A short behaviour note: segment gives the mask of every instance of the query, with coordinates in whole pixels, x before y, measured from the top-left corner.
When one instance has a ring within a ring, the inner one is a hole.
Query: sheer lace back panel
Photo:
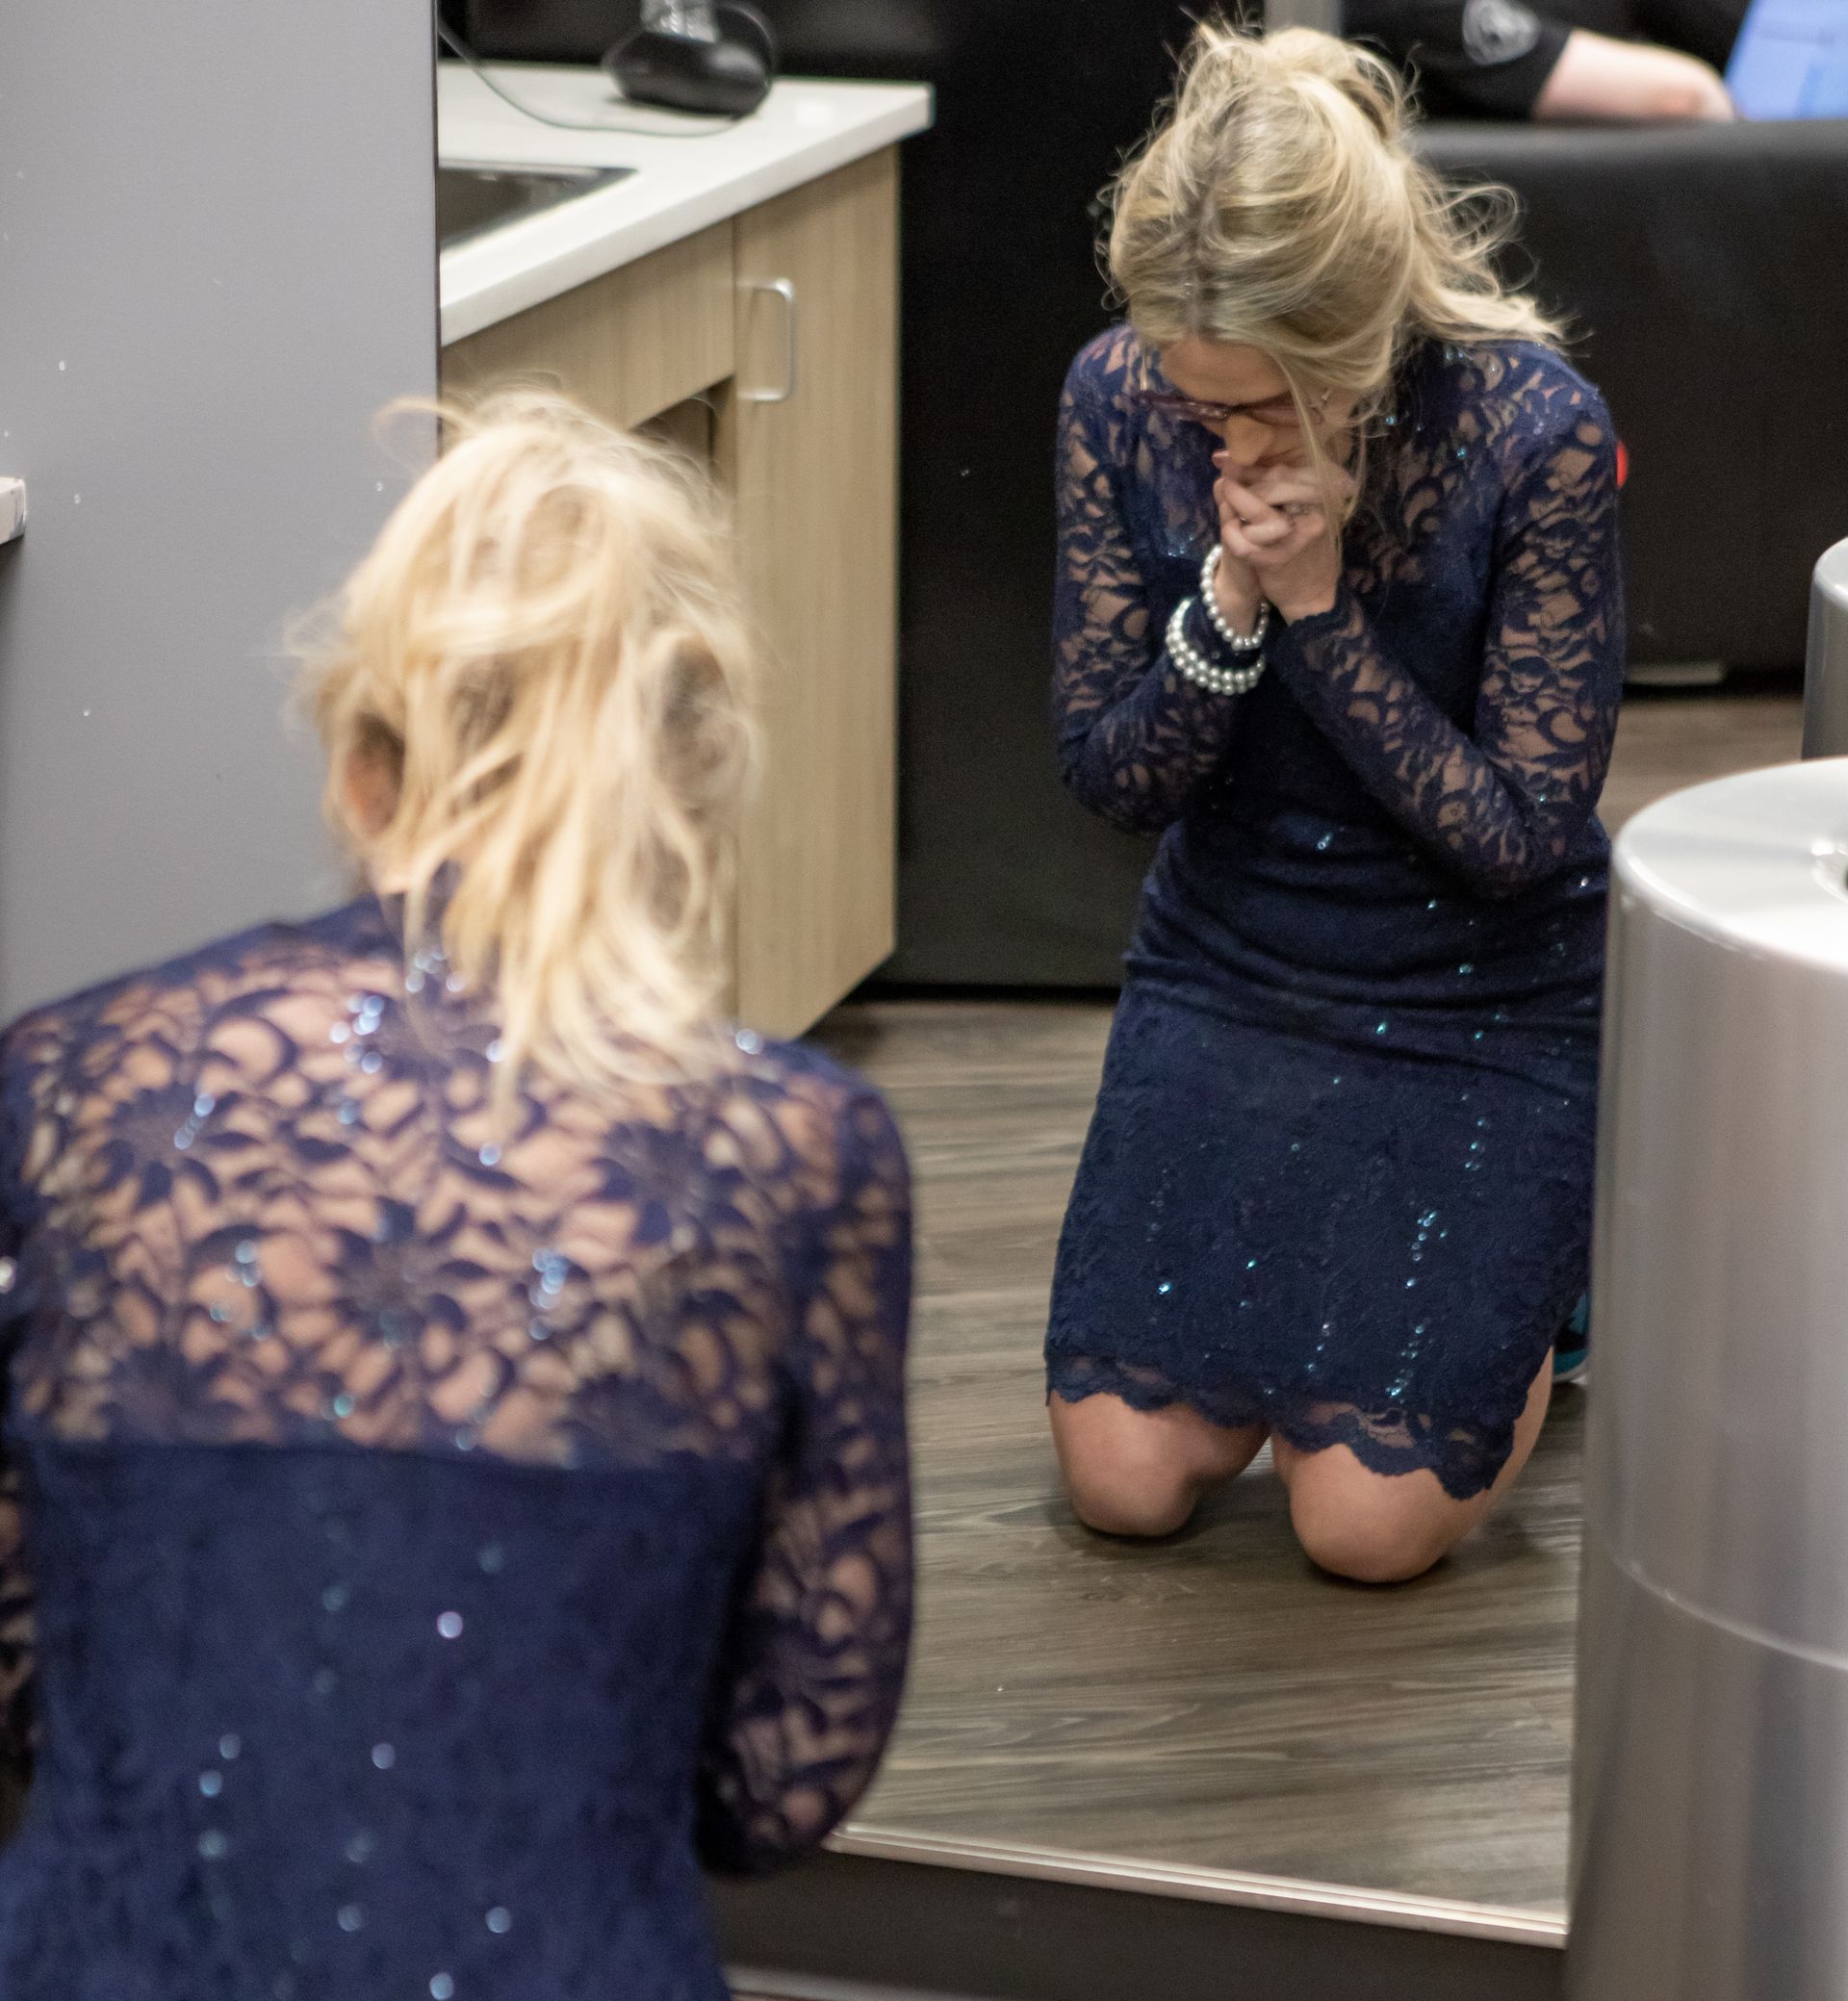
[[[428,954],[406,971],[385,914],[370,901],[305,928],[262,931],[29,1017],[3,1044],[8,1156],[1,1173],[13,1491],[0,1669],[12,1683],[16,1740],[33,1680],[32,1585],[42,1586],[44,1712],[81,1732],[97,1724],[59,1684],[101,1603],[94,1580],[68,1574],[111,1553],[44,1511],[52,1496],[106,1513],[138,1490],[197,1567],[168,1580],[180,1601],[273,1598],[266,1623],[301,1636],[282,1680],[371,1674],[392,1651],[460,1673],[467,1648],[434,1649],[421,1584],[443,1539],[479,1586],[475,1558],[551,1517],[556,1534],[536,1584],[527,1548],[516,1685],[546,1656],[538,1627],[600,1630],[598,1659],[642,1658],[669,1711],[631,1720],[671,1746],[627,1753],[632,1772],[699,1769],[707,1858],[748,1863],[818,1840],[868,1781],[896,1708],[910,1618],[910,1535],[901,1379],[910,1282],[908,1184],[900,1143],[878,1097],[822,1059],[743,1036],[723,1072],[697,1084],[631,1087],[616,1106],[529,1079],[504,1126],[489,1105],[500,1050],[492,1021]],[[209,1640],[171,1635],[186,1660],[148,1648],[142,1682],[214,1676]],[[176,1523],[170,1495],[186,1490],[261,1521],[231,1523]],[[498,1664],[475,1652],[446,1700],[478,1711]],[[21,1469],[34,1563],[23,1562],[16,1516]],[[296,1577],[251,1578],[257,1551]],[[714,1629],[687,1636],[659,1629],[686,1617]],[[326,1576],[328,1533],[349,1553]],[[492,1784],[470,1809],[492,1823]],[[422,1727],[449,1729],[439,1701]]]

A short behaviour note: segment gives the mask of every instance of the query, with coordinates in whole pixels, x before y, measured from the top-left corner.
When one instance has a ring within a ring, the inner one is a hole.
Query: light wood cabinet
[[[595,413],[621,426],[632,427],[731,377],[735,365],[734,227],[728,222],[688,238],[487,328],[443,350],[445,387],[473,387],[514,375],[553,377]]]
[[[719,416],[719,465],[734,489],[750,598],[767,642],[766,766],[742,842],[737,936],[738,988],[750,1013],[783,1029],[808,1024],[891,952],[895,939],[896,331],[896,157],[887,151],[745,215],[736,226],[741,316],[738,378]],[[747,392],[765,383],[783,388],[793,334],[793,393],[779,402],[747,400]],[[775,292],[754,289],[775,280],[792,287],[794,316]]]
[[[511,375],[547,375],[612,423],[654,425],[692,450],[705,447],[734,501],[748,600],[765,653],[764,769],[742,831],[734,924],[735,1007],[739,1019],[778,1036],[802,1033],[888,955],[895,943],[897,157],[890,148],[453,345],[444,354],[446,386],[472,387]]]

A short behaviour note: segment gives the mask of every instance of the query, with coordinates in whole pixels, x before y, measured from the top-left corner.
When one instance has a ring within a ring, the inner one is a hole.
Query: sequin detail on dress
[[[38,1756],[26,1828],[0,1859],[0,1988],[12,2001],[372,2000],[450,1992],[460,2001],[721,1998],[698,1866],[758,1867],[815,1844],[869,1781],[898,1702],[910,1620],[910,1537],[902,1391],[910,1244],[908,1174],[893,1125],[875,1094],[818,1056],[770,1043],[695,1087],[635,1087],[614,1110],[535,1083],[505,1130],[489,1116],[495,1026],[421,960],[413,994],[384,912],[369,901],[302,928],[270,928],[38,1013],[1,1043],[0,1250],[17,1269],[0,1307],[12,1410],[0,1526],[0,1692],[12,1757]]]

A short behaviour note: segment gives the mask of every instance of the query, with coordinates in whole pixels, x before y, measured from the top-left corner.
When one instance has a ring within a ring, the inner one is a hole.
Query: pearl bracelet
[[[1270,607],[1268,602],[1261,602],[1255,628],[1250,634],[1241,634],[1230,624],[1219,605],[1216,595],[1216,577],[1221,554],[1221,545],[1216,543],[1206,554],[1200,571],[1200,599],[1207,617],[1214,630],[1227,648],[1236,653],[1253,653],[1261,648],[1268,633],[1270,617]]]
[[[1167,650],[1177,673],[1185,680],[1212,693],[1223,695],[1243,695],[1254,688],[1266,670],[1262,657],[1249,666],[1231,668],[1217,667],[1189,638],[1186,629],[1187,614],[1194,599],[1179,602],[1169,619],[1166,636]]]

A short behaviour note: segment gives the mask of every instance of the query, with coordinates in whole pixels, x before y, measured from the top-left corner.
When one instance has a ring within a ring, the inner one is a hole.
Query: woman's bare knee
[[[1067,1469],[1065,1478],[1071,1504],[1081,1523],[1097,1533],[1145,1539],[1169,1536],[1184,1527],[1194,1513],[1197,1499],[1191,1482],[1170,1475],[1154,1474],[1137,1477],[1091,1469]]]
[[[1509,1454],[1492,1487],[1462,1501],[1449,1493],[1428,1467],[1399,1474],[1374,1473],[1345,1444],[1309,1451],[1279,1438],[1273,1446],[1276,1468],[1289,1492],[1293,1524],[1301,1548],[1320,1568],[1350,1580],[1373,1584],[1404,1583],[1428,1572],[1484,1519],[1502,1499],[1526,1463],[1544,1420],[1553,1380],[1550,1356],[1530,1386],[1524,1412],[1515,1426]]]
[[[1183,1405],[1141,1412],[1113,1395],[1099,1394],[1072,1402],[1055,1394],[1048,1408],[1055,1445],[1073,1509],[1086,1526],[1101,1533],[1146,1538],[1171,1535],[1187,1525],[1203,1494],[1243,1471],[1264,1443],[1262,1429],[1230,1430],[1216,1426]]]
[[[1293,1526],[1301,1548],[1320,1568],[1353,1581],[1378,1585],[1405,1582],[1424,1574],[1478,1521],[1486,1506],[1453,1501],[1426,1469],[1393,1476],[1372,1473],[1344,1446],[1314,1454],[1291,1453],[1288,1479]]]
[[[1097,1532],[1131,1537],[1158,1537],[1175,1533],[1192,1516],[1198,1491],[1178,1455],[1163,1450],[1159,1433],[1124,1407],[1118,1412],[1095,1398],[1074,1406],[1055,1398],[1052,1408],[1054,1441],[1068,1496],[1081,1522]]]
[[[1312,1514],[1306,1519],[1296,1515],[1295,1526],[1299,1545],[1318,1568],[1348,1580],[1375,1586],[1408,1582],[1427,1573],[1450,1552],[1457,1532],[1425,1525],[1405,1525]]]

